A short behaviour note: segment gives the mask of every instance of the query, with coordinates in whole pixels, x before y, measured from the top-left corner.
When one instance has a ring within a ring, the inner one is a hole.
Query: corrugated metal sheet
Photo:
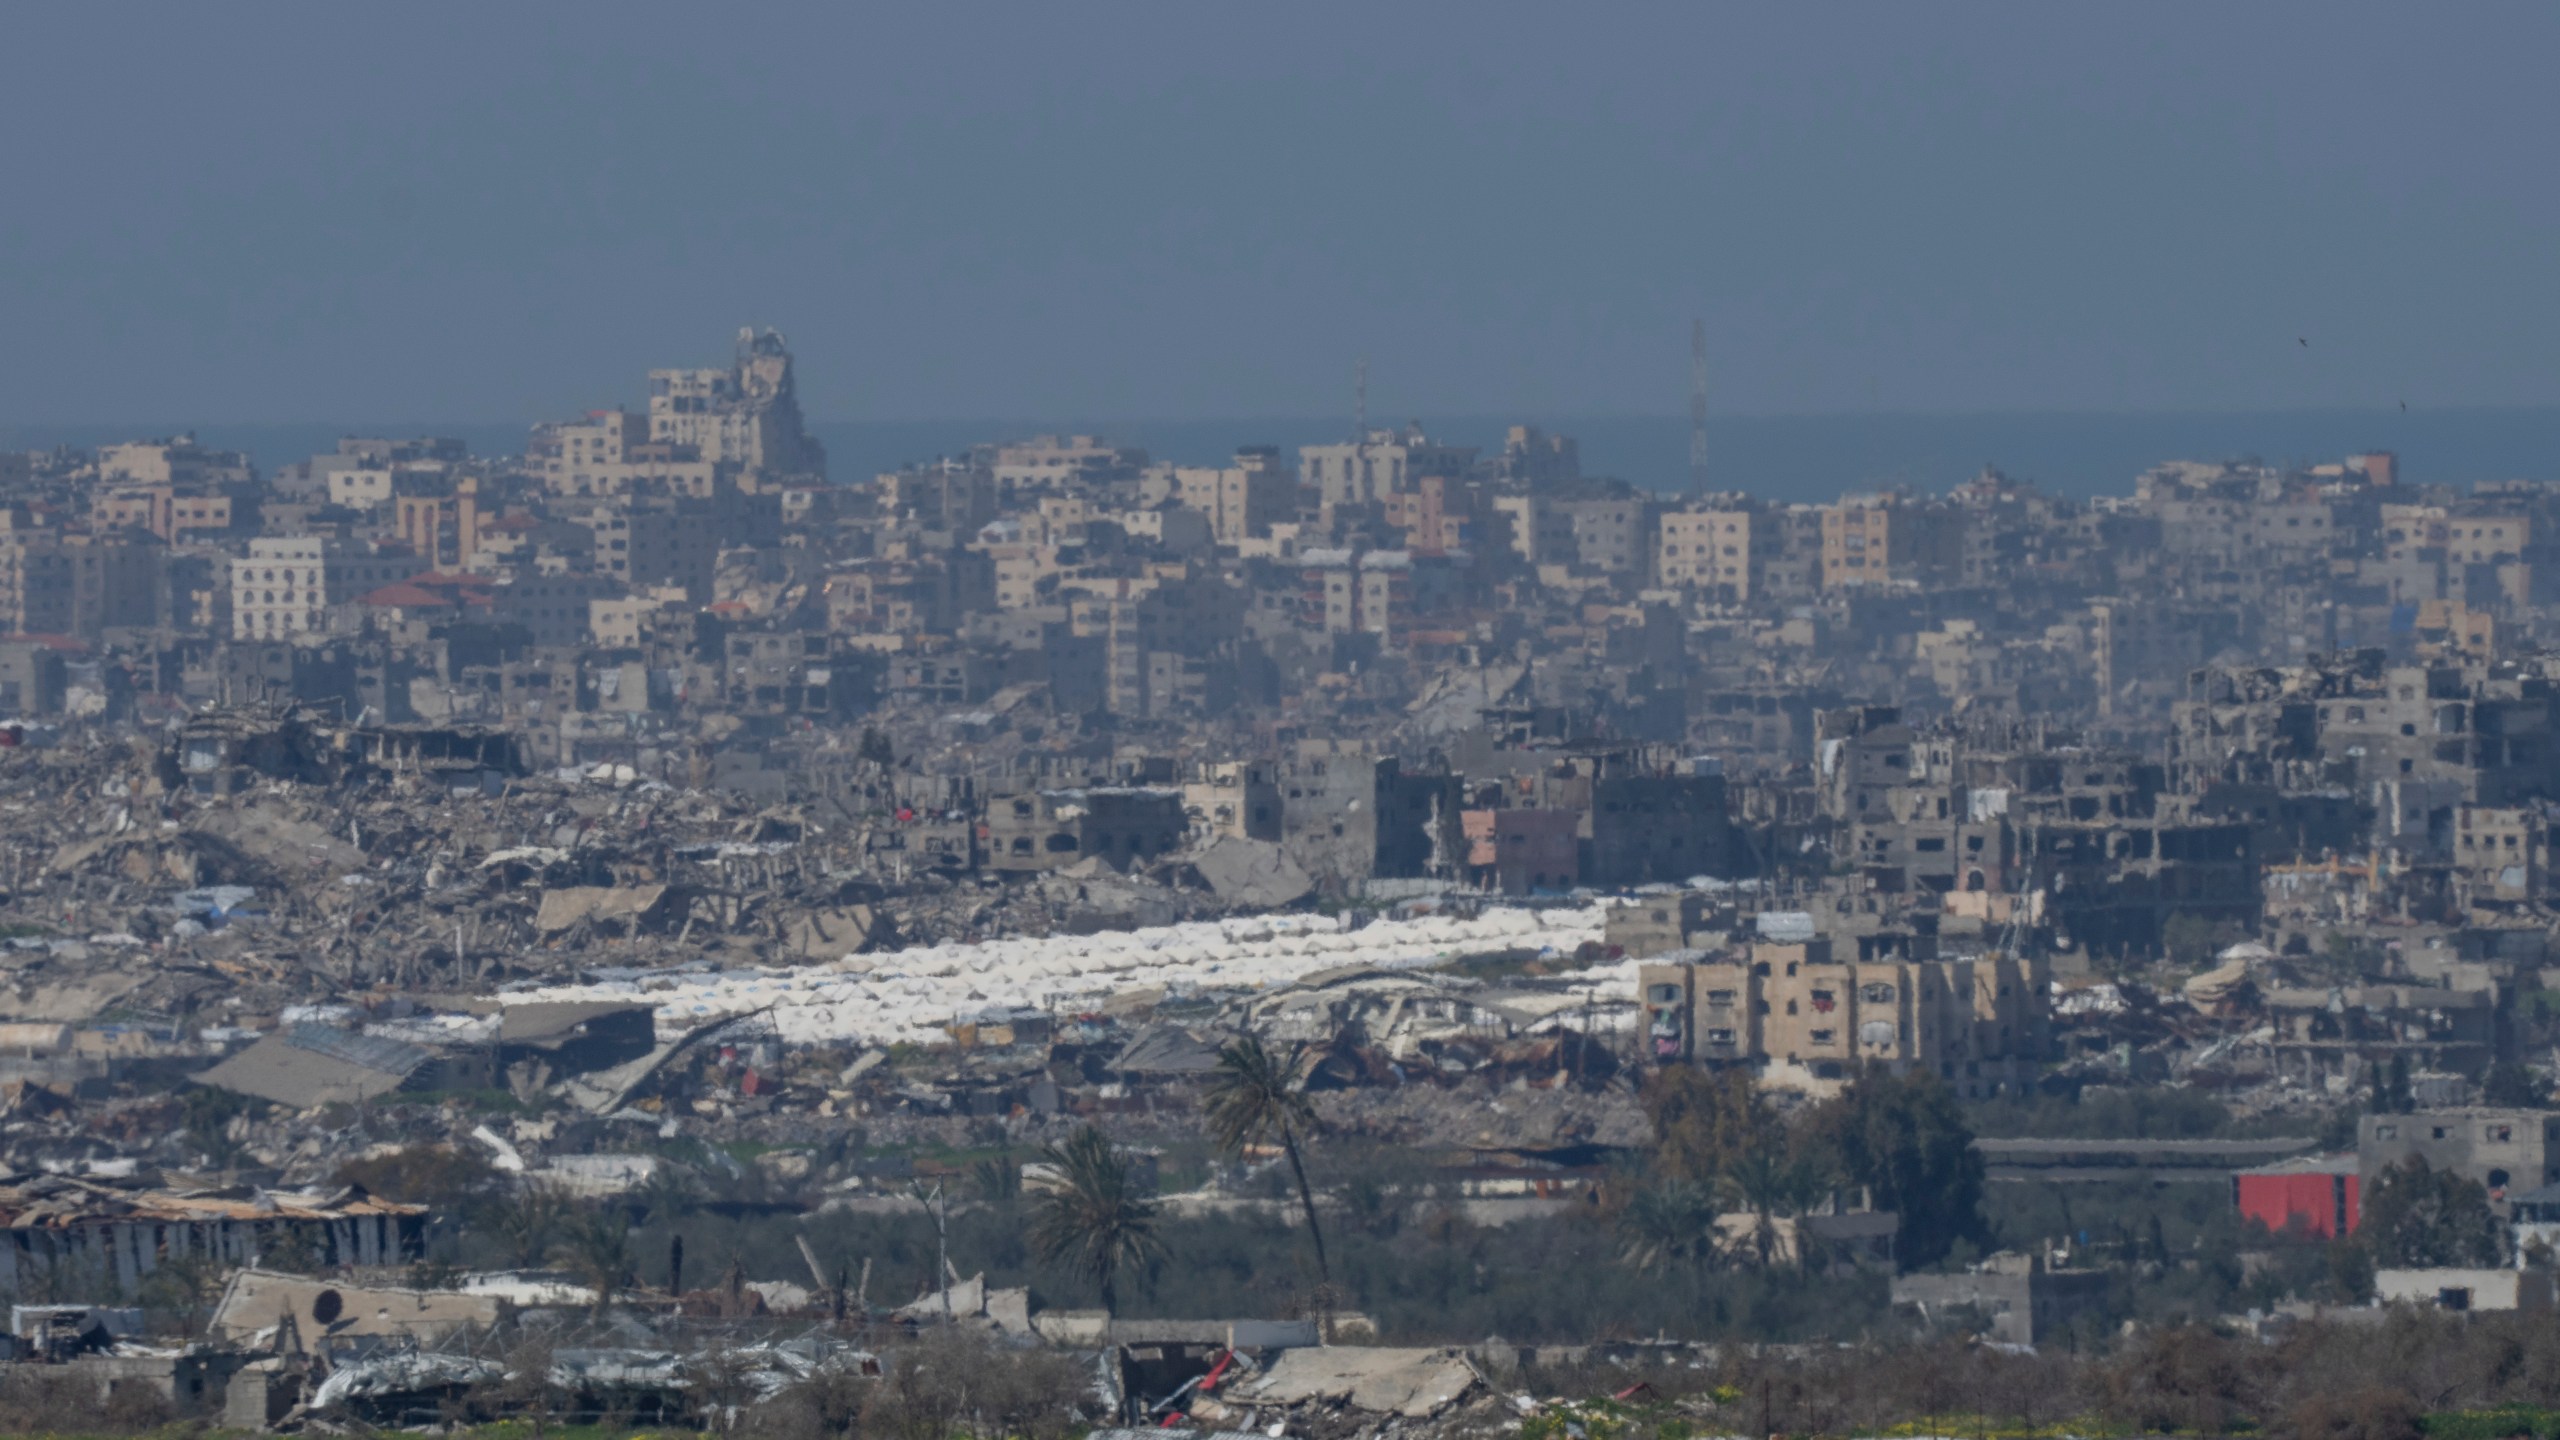
[[[218,1221],[323,1220],[372,1216],[416,1216],[426,1214],[426,1207],[384,1200],[352,1189],[332,1193],[269,1191],[180,1192],[156,1189],[128,1190],[67,1177],[45,1176],[0,1185],[0,1229],[65,1228],[104,1223],[201,1223]]]
[[[312,1023],[290,1025],[282,1032],[284,1040],[295,1048],[389,1074],[406,1076],[427,1065],[434,1057],[430,1051],[398,1040]]]

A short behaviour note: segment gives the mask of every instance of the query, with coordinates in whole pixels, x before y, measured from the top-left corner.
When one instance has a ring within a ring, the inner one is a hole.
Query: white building
[[[233,639],[280,639],[327,628],[326,611],[377,588],[414,576],[427,566],[405,548],[384,552],[317,537],[261,538],[249,540],[246,554],[230,561]]]

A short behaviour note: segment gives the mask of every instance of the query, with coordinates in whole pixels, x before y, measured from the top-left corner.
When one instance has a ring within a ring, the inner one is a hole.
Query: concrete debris
[[[1484,1383],[1462,1352],[1451,1349],[1405,1349],[1358,1347],[1323,1347],[1287,1350],[1264,1371],[1234,1388],[1233,1401],[1288,1406],[1344,1402],[1361,1411],[1425,1420],[1455,1405]]]
[[[1300,901],[1315,891],[1315,881],[1279,845],[1240,837],[1223,837],[1191,857],[1191,866],[1222,902],[1255,909],[1278,909]]]
[[[617,923],[637,927],[659,909],[669,890],[663,885],[629,887],[576,887],[545,891],[533,922],[533,930],[544,935],[555,935],[583,923]]]

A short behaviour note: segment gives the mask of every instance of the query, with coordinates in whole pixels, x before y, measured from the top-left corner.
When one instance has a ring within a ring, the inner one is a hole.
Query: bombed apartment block
[[[1604,943],[1613,953],[1638,958],[1704,946],[1710,930],[1726,928],[1731,920],[1730,907],[1720,907],[1702,892],[1661,890],[1609,904],[1604,913]]]
[[[2467,911],[2517,912],[2535,909],[2549,898],[2552,801],[2510,806],[2460,806],[2454,813],[2451,861],[2455,870],[2458,908]]]
[[[42,641],[15,641],[0,644],[0,718],[47,716],[61,712],[67,692],[67,672],[62,652],[53,645]]]
[[[2021,830],[2018,863],[2047,898],[2046,920],[2067,939],[2101,953],[2156,951],[2172,915],[2254,930],[2263,910],[2264,897],[2251,826],[2237,822],[2159,822],[2128,824],[2035,824]]]
[[[2560,796],[2560,692],[2548,672],[2548,659],[2419,666],[2390,664],[2382,651],[2362,650],[2283,670],[2207,668],[2190,676],[2187,699],[2173,706],[2169,756],[2182,785],[2192,792],[2212,780],[2260,782],[2298,790],[2341,784],[2361,793],[2393,780],[2445,781],[2470,803],[2499,805]]]
[[[1590,809],[1591,855],[1587,878],[1600,886],[1626,886],[1683,882],[1698,876],[1731,877],[1739,873],[1724,777],[1710,769],[1712,762],[1692,761],[1683,769],[1662,773],[1624,773],[1633,766],[1606,771],[1594,782]]]
[[[2396,1066],[2421,1074],[2478,1075],[2500,1058],[2503,1014],[2499,989],[2493,983],[2472,985],[2394,984],[2268,986],[2259,997],[2272,1032],[2266,1043],[2276,1072],[2310,1086],[2367,1086]]]
[[[2378,1176],[2415,1158],[2433,1170],[2458,1174],[2487,1187],[2494,1203],[2502,1204],[2507,1196],[2560,1183],[2560,1118],[2540,1111],[2474,1107],[2362,1116],[2359,1121],[2358,1146],[2361,1180],[2369,1188]]]
[[[1569,890],[1581,879],[1583,843],[1579,833],[1585,817],[1577,810],[1518,808],[1464,810],[1460,825],[1466,842],[1466,871],[1469,882],[1479,890],[1515,895]]]
[[[1151,786],[1100,786],[1065,790],[1045,790],[991,798],[987,810],[987,865],[1001,872],[1033,872],[1062,869],[1093,858],[1121,870],[1182,850],[1189,828],[1181,789]]]
[[[170,780],[204,796],[227,796],[273,780],[320,786],[336,784],[358,773],[430,774],[462,790],[491,788],[524,771],[515,738],[504,730],[420,725],[333,725],[313,707],[293,705],[266,709],[236,708],[205,711],[189,718],[168,744]]]
[[[1454,877],[1462,851],[1463,782],[1457,775],[1409,773],[1399,760],[1312,744],[1297,757],[1282,762],[1274,782],[1282,796],[1282,843],[1293,859],[1321,882],[1339,891],[1368,878]]]

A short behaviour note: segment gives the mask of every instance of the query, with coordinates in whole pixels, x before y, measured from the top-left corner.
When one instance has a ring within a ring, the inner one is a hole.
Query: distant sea
[[[2160,461],[2254,458],[2277,464],[2315,463],[2374,448],[2396,451],[2406,482],[2469,485],[2484,481],[2560,477],[2560,407],[2501,409],[1752,416],[1714,417],[1709,426],[1708,486],[1788,501],[1817,500],[1894,485],[1939,493],[1992,465],[2055,493],[2079,497],[2128,493],[2134,476]],[[1092,433],[1184,463],[1215,463],[1247,443],[1294,447],[1347,439],[1351,420],[1346,416],[1243,419],[848,421],[814,423],[837,478],[860,477],[991,441],[1054,433]],[[246,451],[268,469],[331,450],[340,435],[438,435],[464,439],[476,454],[520,452],[529,425],[501,422],[234,423],[166,421],[117,424],[0,423],[0,449],[40,449],[193,432],[209,446]],[[1444,442],[1498,449],[1506,426],[1523,421],[1578,439],[1585,473],[1621,477],[1649,490],[1675,495],[1688,490],[1688,426],[1684,417],[1623,416],[1420,417],[1427,432]]]

